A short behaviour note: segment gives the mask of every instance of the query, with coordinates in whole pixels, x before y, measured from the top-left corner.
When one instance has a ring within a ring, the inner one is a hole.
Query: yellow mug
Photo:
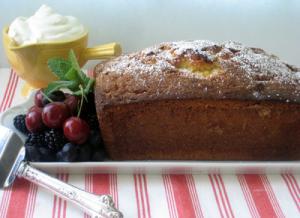
[[[88,36],[87,30],[82,36],[70,41],[64,41],[41,43],[19,46],[8,36],[8,27],[3,28],[3,42],[5,51],[9,62],[18,75],[23,79],[31,86],[35,88],[42,88],[47,86],[49,82],[57,80],[57,77],[48,69],[47,62],[49,58],[56,57],[61,57],[66,58],[71,48],[73,49],[78,59],[80,66],[83,66],[88,60],[99,59],[105,59],[120,55],[121,53],[121,46],[116,43],[112,43],[96,46],[92,48],[87,48]]]

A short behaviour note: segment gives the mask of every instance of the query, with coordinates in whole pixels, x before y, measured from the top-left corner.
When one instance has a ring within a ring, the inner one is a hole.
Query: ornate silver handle
[[[44,173],[32,167],[26,162],[22,162],[19,167],[17,174],[20,177],[22,177],[30,181],[51,191],[62,198],[71,202],[83,209],[83,210],[94,218],[121,218],[123,217],[122,213],[115,208],[114,203],[110,195],[100,195],[100,196],[86,192],[82,190],[71,185],[67,184]]]

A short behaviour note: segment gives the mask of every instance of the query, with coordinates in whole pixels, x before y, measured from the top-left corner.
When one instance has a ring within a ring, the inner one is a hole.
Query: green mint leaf
[[[85,97],[86,99],[86,95],[94,90],[93,89],[93,88],[95,81],[94,79],[90,78],[87,84],[83,90],[84,92]],[[81,94],[81,90],[77,90],[77,91],[72,94],[74,94],[80,96]]]
[[[93,91],[93,87],[95,82],[95,80],[90,78],[84,90],[84,91],[87,95],[88,93]]]
[[[45,88],[43,92],[48,96],[49,96],[49,94],[53,92],[62,88],[67,88],[71,89],[77,86],[78,88],[78,83],[77,85],[76,81],[55,81],[50,83],[49,83],[47,88]]]
[[[70,62],[61,58],[52,58],[48,60],[48,66],[51,71],[61,80],[65,80],[65,74],[68,72],[72,65]]]
[[[69,80],[73,80],[78,82],[79,84],[80,82],[80,78],[78,76],[77,70],[72,67],[71,68],[65,75],[65,78]]]
[[[68,61],[72,64],[72,66],[76,71],[77,69],[77,73],[79,80],[80,78],[80,82],[85,88],[88,83],[89,79],[80,68],[80,67],[77,60],[76,56],[73,50],[70,50],[68,57]],[[75,78],[74,76],[73,78]]]
[[[83,87],[86,87],[88,84],[90,80],[90,78],[86,76],[86,75],[83,71],[79,71],[81,72],[78,72],[78,76],[79,76],[82,83]]]
[[[72,67],[78,71],[79,71],[81,70],[79,65],[75,54],[73,50],[70,50],[68,57],[68,61],[71,63]]]
[[[55,58],[49,59],[48,64],[50,70],[58,76],[59,80],[49,83],[47,88],[44,90],[44,94],[48,96],[51,93],[57,90],[62,89],[69,89],[75,95],[82,96],[87,102],[87,95],[89,92],[93,92],[93,88],[95,81],[94,79],[90,78],[81,70],[75,54],[73,50],[70,50],[67,61],[61,58]]]

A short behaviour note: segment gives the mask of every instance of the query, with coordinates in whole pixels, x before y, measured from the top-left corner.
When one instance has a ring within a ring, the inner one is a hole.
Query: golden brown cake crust
[[[136,53],[122,56],[97,66],[94,71],[98,74],[96,81],[96,88],[97,104],[99,108],[105,105],[122,104],[152,100],[173,99],[188,99],[192,98],[213,99],[265,100],[277,100],[291,102],[300,102],[300,72],[299,68],[289,65],[277,58],[276,56],[268,54],[261,49],[247,47],[235,42],[228,42],[220,44],[207,41],[202,41],[186,41],[163,43],[157,46],[151,47]]]
[[[276,56],[268,54],[261,49],[246,47],[236,42],[216,43],[208,41],[183,41],[164,43],[135,53],[119,57],[96,66],[95,71],[96,75],[95,98],[98,117],[102,134],[106,148],[111,157],[116,160],[174,159],[179,160],[293,160],[300,159],[300,95],[300,69],[279,60]]]
[[[101,130],[107,150],[113,160],[300,160],[300,105],[281,103],[228,100],[211,100],[191,99],[189,100],[168,100],[137,103],[108,107],[102,112],[100,118]]]

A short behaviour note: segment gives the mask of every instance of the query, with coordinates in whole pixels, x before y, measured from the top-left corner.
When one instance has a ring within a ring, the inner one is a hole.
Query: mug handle
[[[113,57],[118,56],[122,53],[122,49],[119,43],[109,43],[107,44],[99,45],[91,48],[87,48],[83,50],[82,57],[86,60],[105,59],[107,59]]]

